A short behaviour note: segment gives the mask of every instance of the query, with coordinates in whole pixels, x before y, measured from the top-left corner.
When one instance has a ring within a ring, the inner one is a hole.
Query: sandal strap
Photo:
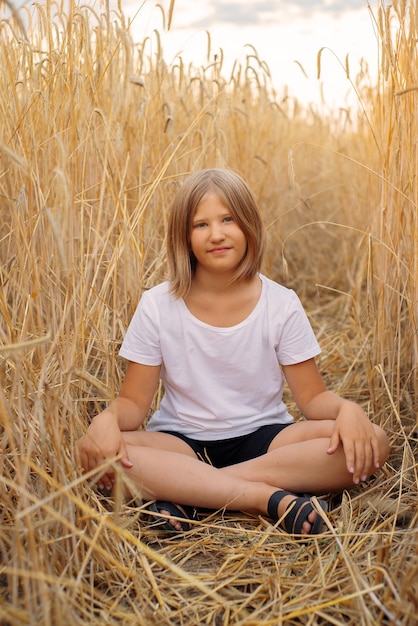
[[[301,534],[304,521],[308,518],[308,516],[314,509],[309,499],[302,497],[298,497],[291,502],[290,502],[285,512],[286,516],[283,522],[287,531],[291,534]]]
[[[310,513],[315,510],[311,502],[309,495],[299,497],[290,491],[280,490],[273,493],[268,502],[267,510],[270,517],[276,522],[282,517],[278,515],[278,507],[282,499],[287,496],[294,496],[294,499],[286,506],[285,516],[281,523],[285,530],[290,534],[301,534],[303,524],[307,519]],[[311,534],[316,534],[321,531],[322,521],[318,513],[317,518],[312,525]],[[323,511],[327,511],[327,506],[325,501],[320,500],[319,504]]]
[[[278,515],[278,508],[280,503],[283,498],[290,495],[295,495],[290,492],[283,490],[278,490],[272,494],[268,502],[267,509],[269,517],[276,522],[280,519]]]
[[[147,509],[152,512],[161,513],[162,510],[165,510],[174,517],[179,518],[180,523],[184,532],[190,531],[191,527],[188,521],[197,519],[197,509],[187,505],[180,505],[182,508],[171,502],[158,500],[148,505]],[[159,519],[151,525],[157,526],[166,530],[177,532],[175,528],[170,524],[168,520]]]

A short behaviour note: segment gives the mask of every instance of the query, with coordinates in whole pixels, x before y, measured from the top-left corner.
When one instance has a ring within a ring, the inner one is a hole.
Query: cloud
[[[224,2],[221,0],[216,0],[210,4],[210,15],[207,17],[213,22],[238,25],[255,25],[266,21],[268,17],[277,13],[277,3],[269,2],[243,2],[242,0],[237,2],[231,1]],[[203,26],[203,20],[201,20],[200,26]]]
[[[282,0],[278,2],[273,0],[257,2],[245,0],[214,0],[204,3],[200,3],[199,17],[193,15],[193,9],[187,7],[192,0],[177,0],[175,7],[185,13],[189,13],[190,17],[188,27],[205,29],[215,24],[242,26],[255,26],[282,19],[286,20],[291,15],[295,17],[307,17],[316,13],[323,13],[336,18],[340,17],[348,10],[354,11],[364,9],[366,5],[365,0],[350,0],[349,4],[346,0],[294,0],[290,2]],[[206,5],[204,11],[202,5]]]
[[[349,8],[355,10],[364,8],[366,4],[365,0],[350,0],[349,4],[346,0],[294,0],[290,3],[303,9],[310,10],[330,12],[334,12],[340,14],[344,12]]]

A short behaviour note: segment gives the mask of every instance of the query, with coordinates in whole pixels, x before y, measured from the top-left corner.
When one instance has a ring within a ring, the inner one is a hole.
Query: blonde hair
[[[244,180],[238,174],[226,169],[204,169],[191,175],[177,192],[172,205],[168,224],[167,245],[167,255],[170,274],[171,290],[176,298],[187,296],[190,289],[196,266],[196,260],[191,250],[190,237],[191,221],[203,197],[209,192],[214,192],[229,209],[233,217],[245,235],[247,246],[246,252],[235,272],[231,282],[250,279],[260,270],[265,246],[265,230],[255,198]]]

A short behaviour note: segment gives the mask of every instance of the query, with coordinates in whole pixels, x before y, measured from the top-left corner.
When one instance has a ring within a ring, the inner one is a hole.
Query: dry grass
[[[381,65],[377,87],[369,87],[367,72],[354,79],[365,112],[346,111],[332,118],[271,92],[267,66],[249,46],[247,62],[224,78],[221,59],[214,60],[209,46],[207,67],[186,67],[180,58],[171,68],[164,64],[159,33],[134,45],[123,13],[98,12],[71,4],[67,14],[50,2],[17,15],[3,2],[0,80],[0,334],[1,420],[0,623],[6,625],[149,624],[354,624],[415,624],[418,611],[417,464],[417,290],[418,260],[416,118],[418,86],[416,47],[418,16],[414,7],[397,1],[374,16],[381,43]],[[79,475],[73,444],[92,416],[117,392],[124,371],[117,350],[141,291],[165,276],[164,242],[167,206],[178,184],[190,170],[214,165],[233,167],[247,179],[260,200],[270,236],[265,272],[299,290],[324,350],[320,366],[331,388],[362,403],[389,434],[393,450],[388,464],[366,488],[359,487],[332,500],[328,534],[302,544],[286,536],[262,518],[206,512],[187,536],[169,538],[152,533],[142,513],[142,502],[107,501],[90,489],[93,476]]]

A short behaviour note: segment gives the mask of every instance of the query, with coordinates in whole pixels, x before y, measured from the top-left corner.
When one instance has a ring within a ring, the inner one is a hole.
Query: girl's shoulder
[[[277,314],[281,318],[290,316],[296,313],[300,314],[301,312],[305,313],[303,305],[300,299],[295,291],[271,279],[264,276],[260,276],[263,282],[263,290],[265,294],[265,302],[269,312],[273,317]]]
[[[292,300],[297,297],[296,293],[291,289],[269,278],[262,274],[260,274],[260,278],[264,284],[264,288],[267,294],[274,297],[279,297],[287,299]]]
[[[168,299],[173,299],[170,289],[170,281],[165,281],[150,288],[146,289],[142,292],[141,299],[153,300]]]
[[[171,308],[174,300],[170,290],[170,284],[168,280],[149,288],[144,289],[141,293],[137,307],[137,311],[148,312],[149,315],[156,315],[156,312],[162,310]]]

